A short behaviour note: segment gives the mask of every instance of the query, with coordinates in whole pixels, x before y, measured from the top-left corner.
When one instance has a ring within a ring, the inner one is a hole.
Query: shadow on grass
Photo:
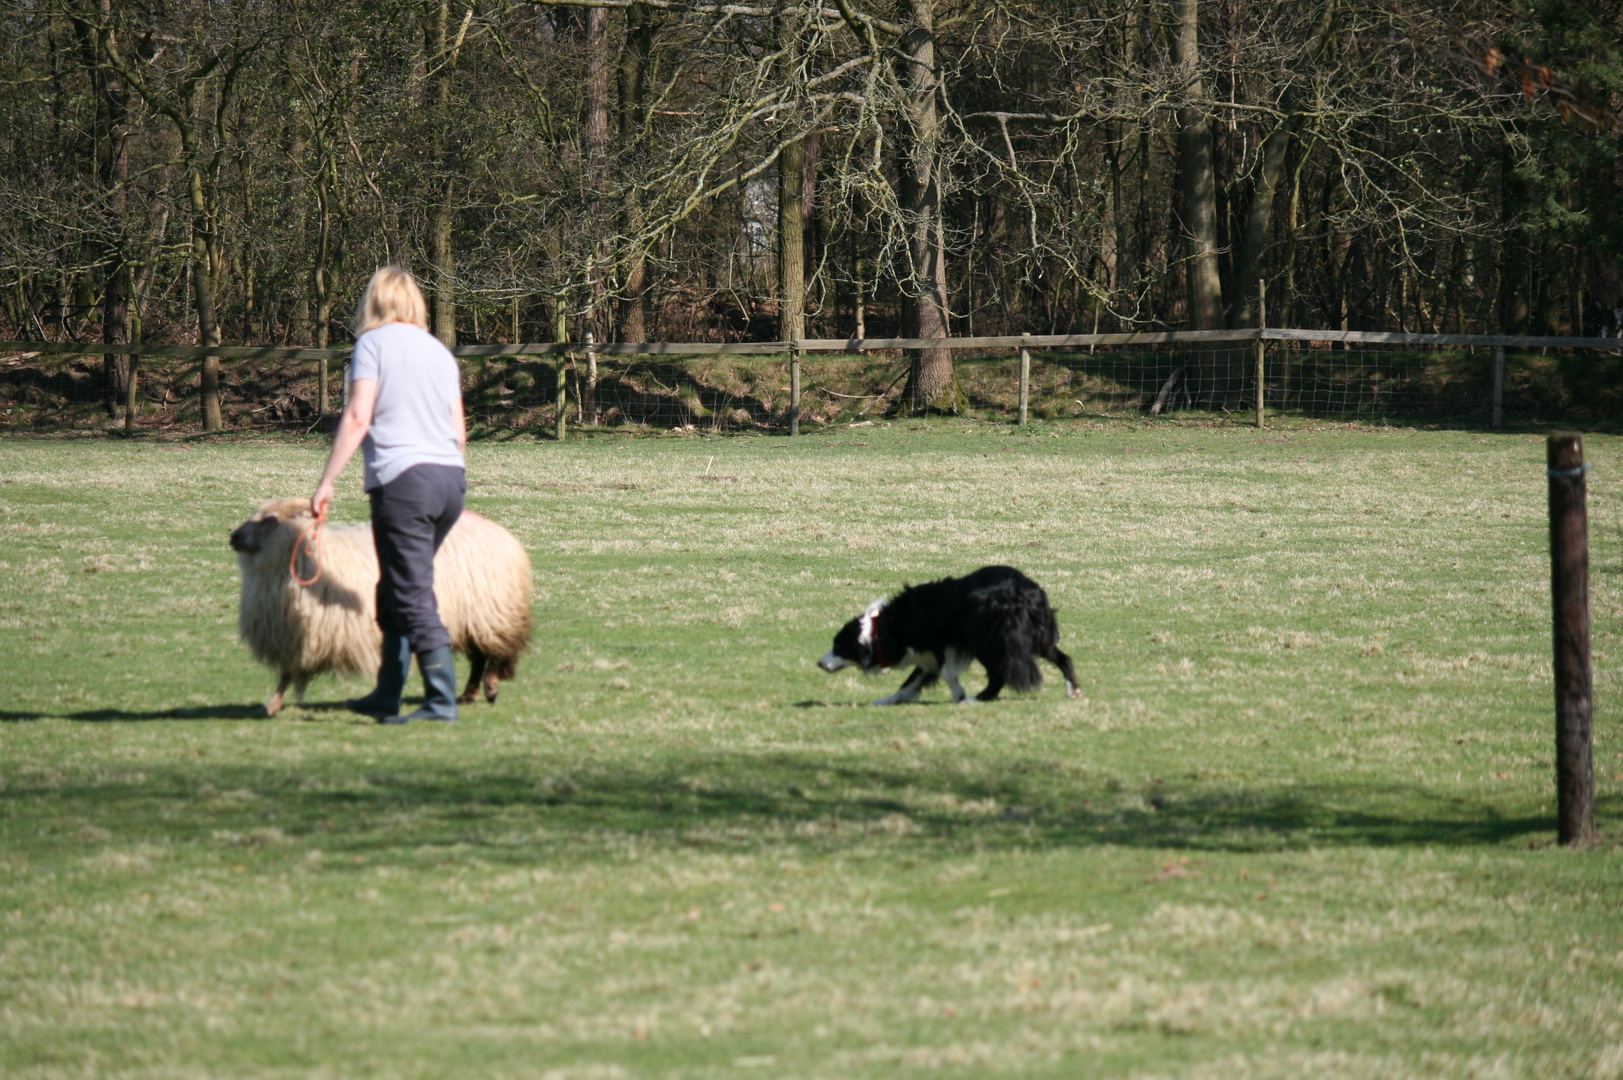
[[[1053,850],[1108,845],[1174,850],[1250,852],[1318,847],[1489,846],[1550,836],[1554,816],[1508,811],[1497,801],[1396,784],[1239,785],[1167,780],[1134,787],[1110,779],[1087,779],[1051,763],[1001,761],[966,770],[960,762],[881,765],[810,755],[755,756],[696,753],[677,761],[599,760],[563,775],[543,767],[543,759],[459,765],[398,760],[389,772],[340,756],[309,761],[296,770],[271,762],[171,764],[130,774],[56,772],[41,780],[22,769],[0,792],[0,817],[20,826],[27,819],[67,818],[101,823],[124,837],[204,841],[220,829],[276,829],[296,843],[302,837],[326,849],[410,862],[473,849],[478,857],[522,865],[570,857],[617,858],[629,845],[745,852],[796,845],[818,850],[908,851]],[[1597,808],[1603,818],[1623,811],[1623,798],[1603,795]]]
[[[0,710],[0,723],[18,723],[57,720],[94,723],[147,722],[182,720],[230,720],[263,721],[268,719],[261,704],[223,704],[204,706],[185,706],[166,709],[137,711],[105,708],[66,712],[31,710]],[[287,705],[288,709],[314,713],[342,715],[358,722],[374,722],[349,711],[344,699],[321,702],[310,701]],[[414,704],[422,699],[408,695],[403,700],[404,705]]]
[[[114,709],[93,709],[69,713],[47,712],[35,710],[0,710],[0,722],[30,722],[55,719],[89,722],[140,722],[170,720],[263,720],[267,718],[261,705],[214,705],[194,707],[178,707],[164,710],[138,711]]]

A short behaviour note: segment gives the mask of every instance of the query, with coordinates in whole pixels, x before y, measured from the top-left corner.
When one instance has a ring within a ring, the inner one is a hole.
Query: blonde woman
[[[427,331],[427,305],[413,277],[401,267],[387,266],[373,274],[361,301],[346,398],[329,459],[311,501],[318,518],[325,516],[337,480],[358,448],[362,449],[374,540],[380,569],[376,608],[383,635],[383,655],[376,688],[367,696],[347,702],[349,708],[389,724],[420,720],[455,721],[456,686],[450,637],[439,617],[434,591],[433,556],[462,512],[466,489],[465,466],[466,435],[458,367],[449,350]],[[400,703],[414,653],[426,688],[423,707],[402,717]]]

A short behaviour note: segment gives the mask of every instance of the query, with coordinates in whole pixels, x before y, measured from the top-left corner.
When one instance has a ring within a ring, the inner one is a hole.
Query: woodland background
[[[1194,0],[930,0],[720,4],[651,0],[325,0],[158,0],[3,0],[0,20],[0,332],[11,339],[332,345],[348,339],[347,321],[367,276],[386,261],[409,265],[429,291],[434,331],[446,342],[717,340],[1243,327],[1267,323],[1311,328],[1593,335],[1615,333],[1623,316],[1623,7],[1597,2]],[[938,394],[951,378],[951,354],[939,350],[914,365],[915,398]],[[103,374],[111,399],[128,377],[125,358],[108,357]]]

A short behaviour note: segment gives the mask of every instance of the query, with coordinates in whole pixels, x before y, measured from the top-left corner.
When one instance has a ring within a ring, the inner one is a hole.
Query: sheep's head
[[[245,522],[230,535],[230,546],[241,556],[253,556],[269,547],[286,552],[286,544],[314,523],[314,519],[308,499],[278,499],[265,503]]]

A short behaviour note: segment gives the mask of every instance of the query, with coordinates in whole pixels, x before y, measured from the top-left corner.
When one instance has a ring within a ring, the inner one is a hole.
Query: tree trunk
[[[804,228],[803,205],[804,179],[802,141],[796,140],[784,147],[779,156],[778,217],[778,253],[779,333],[782,340],[804,338]]]
[[[781,149],[778,161],[778,275],[779,337],[783,340],[793,340],[805,337],[804,318],[805,144],[803,139],[795,139]],[[792,13],[784,12],[779,15],[778,34],[780,48],[785,51],[785,66],[792,71],[798,60],[795,45],[800,27]],[[783,117],[784,128],[797,122],[793,112],[786,111]]]
[[[607,11],[599,6],[588,9],[586,20],[587,63],[582,138],[588,207],[590,255],[587,265],[587,341],[606,341],[609,337],[609,309],[606,278],[609,272],[607,181],[608,173],[610,51],[607,28]],[[589,350],[586,383],[583,389],[582,423],[594,425],[598,422],[597,389],[597,353]]]
[[[1235,270],[1236,293],[1231,321],[1234,327],[1256,327],[1258,316],[1257,300],[1263,256],[1271,236],[1275,201],[1285,175],[1289,147],[1301,124],[1298,96],[1292,87],[1280,105],[1286,116],[1264,142],[1252,196],[1246,217],[1245,232]],[[1306,62],[1315,61],[1328,43],[1335,20],[1337,0],[1330,0],[1325,5],[1312,38],[1301,55]]]
[[[646,82],[653,38],[646,5],[634,4],[627,11],[626,44],[619,69],[621,112],[621,145],[623,150],[631,147],[647,134]],[[641,183],[631,183],[621,203],[622,234],[629,242],[620,310],[620,336],[624,341],[639,342],[647,341],[646,314],[647,267],[642,235],[645,223]]]
[[[290,220],[295,223],[296,235],[303,237],[309,226],[309,203],[307,181],[304,172],[308,147],[302,127],[297,123],[289,125],[287,154],[288,170],[288,201],[287,210]],[[283,343],[297,345],[309,343],[311,311],[309,289],[292,290],[285,327],[281,336]],[[293,52],[290,41],[283,58],[283,72],[290,80],[293,76]],[[319,160],[326,161],[323,155]]]
[[[326,183],[335,171],[332,161],[324,161],[320,180],[316,187],[319,226],[310,279],[316,314],[313,338],[316,348],[328,349],[332,303],[327,275],[332,217],[331,199],[333,195]],[[318,416],[326,417],[330,410],[329,369],[328,360],[324,358],[319,361],[318,398]]]
[[[127,111],[127,93],[115,74],[104,72],[101,89],[106,118],[107,146],[102,165],[102,188],[109,195],[110,230],[102,303],[103,341],[110,344],[129,343],[128,316],[132,277],[127,255],[127,200],[126,187],[129,175]],[[109,355],[104,358],[104,387],[109,415],[116,415],[123,406],[129,390],[130,356]],[[107,10],[110,0],[102,0],[104,17],[109,18]]]
[[[1539,268],[1535,328],[1540,335],[1557,336],[1562,330],[1563,309],[1566,301],[1562,291],[1562,277],[1555,269],[1555,256],[1558,249],[1554,244],[1543,244],[1537,256]]]
[[[591,258],[588,267],[589,301],[593,317],[593,329],[597,340],[606,340],[608,306],[604,302],[608,264],[608,216],[607,193],[608,181],[610,53],[606,9],[594,6],[587,11],[586,22],[587,65],[582,137],[590,229]]]
[[[193,214],[191,274],[199,335],[199,344],[204,347],[218,347],[221,340],[216,311],[216,276],[211,265],[213,254],[212,216],[206,189],[202,163],[194,160],[189,167],[190,200]],[[203,358],[200,380],[200,400],[204,432],[216,432],[224,429],[219,394],[220,357],[208,354]]]
[[[443,180],[439,201],[435,207],[431,235],[431,255],[435,272],[435,287],[433,292],[432,319],[434,333],[449,349],[457,346],[456,319],[457,315],[455,291],[456,285],[453,215],[450,203],[453,187],[448,177]]]
[[[905,57],[903,79],[907,92],[902,158],[899,164],[900,200],[907,228],[907,247],[901,294],[904,337],[942,338],[947,336],[946,268],[938,171],[940,137],[933,32],[933,0],[903,0],[902,13],[910,24],[897,43]],[[908,384],[902,398],[915,411],[935,405],[954,383],[951,351],[944,349],[915,349]]]
[[[1190,328],[1200,330],[1226,328],[1219,266],[1213,138],[1210,123],[1201,106],[1207,94],[1199,72],[1198,0],[1177,0],[1173,50],[1174,62],[1183,85],[1185,101],[1178,110],[1179,126],[1178,148],[1181,206],[1186,245],[1186,290]]]
[[[107,222],[103,239],[102,336],[104,343],[119,344],[130,342],[128,320],[132,276],[128,260],[127,216],[128,212],[127,184],[129,176],[128,139],[128,91],[117,73],[107,66],[103,44],[86,31],[84,38],[86,52],[93,65],[93,76],[102,127],[101,141],[97,148],[99,180],[106,203]],[[103,397],[109,416],[116,416],[125,405],[129,388],[130,356],[109,354],[103,358]],[[99,0],[99,14],[104,25],[112,25],[111,0]]]
[[[1529,322],[1529,292],[1527,287],[1529,247],[1526,236],[1517,223],[1526,201],[1526,192],[1521,182],[1515,175],[1515,162],[1508,141],[1501,150],[1500,171],[1500,268],[1499,295],[1500,333],[1526,334]]]
[[[824,239],[823,226],[816,195],[816,175],[820,141],[819,131],[811,130],[800,142],[802,163],[801,204],[803,267],[809,268],[812,275],[809,279],[803,270],[802,305],[802,334],[811,334],[805,323],[813,292],[820,298],[822,294],[817,285],[816,272],[824,256],[823,243]]]
[[[1275,310],[1276,326],[1297,326],[1303,321],[1300,313],[1301,301],[1296,285],[1296,269],[1301,206],[1302,177],[1307,163],[1317,143],[1316,137],[1299,151],[1292,172],[1290,196],[1286,214],[1286,246],[1283,271],[1284,283],[1283,295],[1276,299]]]
[[[434,119],[434,153],[437,187],[430,228],[430,254],[435,275],[431,319],[435,335],[449,348],[456,347],[456,283],[454,237],[453,179],[450,160],[449,131],[453,64],[449,26],[449,0],[440,0],[431,10],[429,30],[430,69],[435,70],[432,103]]]

